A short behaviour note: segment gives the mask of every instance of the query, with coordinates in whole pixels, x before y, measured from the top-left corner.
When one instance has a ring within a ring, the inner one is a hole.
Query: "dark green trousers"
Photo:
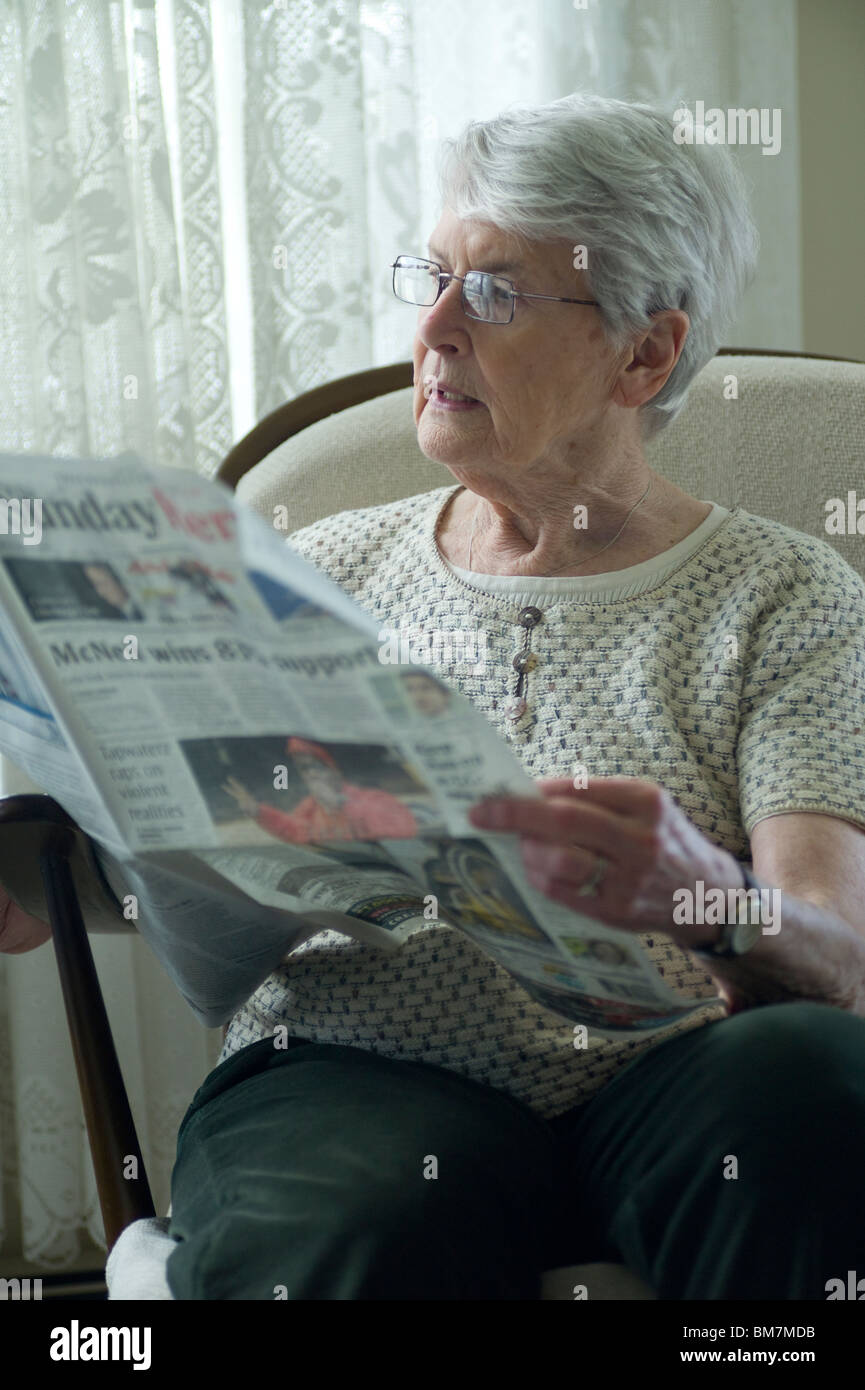
[[[629,1064],[589,1102],[548,1122],[508,1095],[435,1066],[394,1061],[359,1049],[292,1039],[284,1050],[266,1038],[228,1059],[205,1079],[182,1123],[172,1184],[172,1234],[180,1242],[168,1262],[168,1282],[176,1299],[407,1300],[536,1299],[542,1271],[564,1265],[602,1261],[623,1262],[666,1300],[825,1300],[827,1280],[865,1271],[865,1020],[822,1004],[788,1003],[751,1010],[656,1045]]]

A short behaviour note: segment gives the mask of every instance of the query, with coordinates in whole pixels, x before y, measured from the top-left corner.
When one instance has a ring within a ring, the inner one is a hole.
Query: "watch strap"
[[[723,924],[718,940],[710,944],[689,947],[695,953],[723,959],[736,959],[747,952],[734,949],[734,940],[741,925],[752,925],[750,910],[754,899],[748,898],[746,902],[748,915],[743,918],[741,914],[732,922],[728,921]],[[753,875],[750,865],[741,861],[737,861],[743,876],[743,888],[749,892],[754,891],[757,895],[757,925],[759,920],[761,886]],[[747,948],[756,942],[757,937]]]

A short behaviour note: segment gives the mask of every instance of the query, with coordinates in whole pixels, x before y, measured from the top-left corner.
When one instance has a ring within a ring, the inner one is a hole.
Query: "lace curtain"
[[[795,0],[585,0],[440,0],[433,6],[414,0],[69,0],[0,1],[0,449],[75,455],[129,455],[210,473],[237,437],[283,400],[347,372],[409,356],[413,315],[391,298],[388,265],[396,252],[421,251],[437,214],[435,154],[440,138],[513,102],[548,100],[579,88],[627,98],[782,109],[784,143],[776,158],[742,148],[764,246],[760,273],[734,333],[738,346],[800,347]],[[52,950],[45,947],[25,957],[0,958],[0,1273],[21,1268],[21,1256],[47,1270],[71,1267],[103,1240]],[[220,1035],[201,1029],[140,941],[98,937],[94,952],[159,1209],[165,1210],[175,1134],[185,1107],[218,1054]],[[4,791],[28,785],[7,765]]]

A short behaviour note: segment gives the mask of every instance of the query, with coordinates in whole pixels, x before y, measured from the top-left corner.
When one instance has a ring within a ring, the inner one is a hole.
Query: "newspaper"
[[[483,715],[429,666],[396,660],[372,616],[286,544],[286,537],[212,480],[156,467],[4,455],[0,465],[0,749],[61,804],[100,849],[108,882],[194,1008],[207,1022],[223,1021],[288,953],[323,929],[338,930],[374,949],[397,951],[409,935],[436,923],[461,930],[513,975],[528,995],[564,1018],[606,1035],[659,1030],[708,1002],[684,998],[665,983],[634,933],[612,929],[550,900],[526,880],[515,835],[477,832],[467,810],[489,793],[541,797],[537,787]],[[212,965],[219,960],[223,979],[214,993]]]

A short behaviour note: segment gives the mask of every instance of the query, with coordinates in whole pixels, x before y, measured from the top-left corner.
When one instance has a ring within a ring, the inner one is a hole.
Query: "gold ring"
[[[606,859],[598,855],[591,875],[588,880],[577,889],[577,896],[593,896],[597,894],[608,863]]]

